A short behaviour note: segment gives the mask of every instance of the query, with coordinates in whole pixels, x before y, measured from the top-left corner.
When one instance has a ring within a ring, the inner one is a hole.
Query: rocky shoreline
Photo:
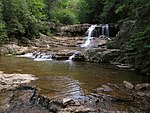
[[[0,103],[0,112],[9,113],[9,112],[14,113],[26,112],[35,113],[42,113],[40,112],[49,113],[71,113],[69,112],[78,113],[97,113],[101,112],[105,113],[112,112],[145,112],[150,110],[150,84],[148,83],[144,83],[132,84],[131,82],[125,81],[121,84],[113,84],[109,83],[101,85],[101,87],[98,87],[94,89],[93,90],[90,94],[86,94],[78,97],[76,98],[68,96],[58,97],[48,97],[43,94],[40,94],[40,89],[37,87],[30,84],[31,81],[39,79],[34,76],[35,75],[27,74],[6,74],[1,71],[0,74],[0,88],[1,92],[0,95],[8,95],[3,99],[0,98],[1,102]]]
[[[147,110],[150,110],[150,104],[149,106],[150,98],[150,84],[146,83],[137,84],[133,84],[127,81],[124,81],[123,84],[118,85],[109,83],[104,85],[101,85],[101,87],[95,89],[94,88],[92,93],[90,94],[81,96],[77,98],[69,97],[65,97],[49,98],[42,94],[40,94],[39,89],[28,84],[28,81],[19,82],[15,82],[21,80],[20,78],[15,78],[11,85],[12,87],[6,87],[2,89],[1,90],[3,94],[7,93],[7,98],[2,101],[1,102],[0,111],[6,113],[10,113],[8,112],[15,113],[25,112],[36,113],[42,113],[40,112],[49,113],[71,113],[69,112],[78,113],[97,113],[101,112],[105,113],[112,112],[143,112]],[[10,74],[5,74],[1,73],[0,75],[3,76],[7,77],[6,81],[7,80],[11,81],[13,77],[22,75],[14,74],[10,76]],[[3,82],[6,79],[2,80],[0,80],[0,85],[2,86],[6,86]],[[29,75],[28,79],[32,80],[34,79],[30,76]]]
[[[49,98],[45,96],[40,94],[39,89],[28,84],[30,82],[33,80],[39,79],[29,74],[5,74],[2,72],[0,72],[0,86],[1,94],[8,94],[8,97],[3,101],[0,104],[4,105],[0,110],[5,113],[6,112],[18,113],[22,112],[39,113],[43,112],[46,113],[68,113],[72,112],[77,113],[96,113],[101,112],[105,113],[112,112],[143,112],[150,111],[150,84],[148,83],[133,84],[127,81],[125,81],[119,85],[109,83],[101,86],[102,87],[95,88],[91,94],[85,95],[79,98],[66,97],[60,98]],[[117,66],[118,68],[135,71],[132,65],[125,62],[119,63],[119,56],[123,53],[118,49],[108,49],[107,46],[108,40],[101,38],[94,38],[93,45],[97,45],[92,48],[85,49],[83,50],[78,48],[84,42],[84,38],[79,36],[73,37],[70,36],[70,31],[68,34],[68,28],[62,28],[69,37],[64,36],[65,34],[61,32],[60,36],[48,37],[42,34],[41,34],[40,38],[33,40],[33,42],[29,40],[25,41],[29,47],[19,46],[14,42],[11,44],[6,44],[0,47],[0,54],[8,56],[9,55],[23,55],[27,53],[32,53],[35,59],[41,57],[45,55],[50,56],[50,58],[57,60],[67,60],[70,56],[74,55],[71,60],[76,61],[83,61],[99,63],[110,63]],[[76,27],[75,25],[72,33]],[[85,28],[82,30],[85,31]],[[76,50],[77,48],[80,50]]]

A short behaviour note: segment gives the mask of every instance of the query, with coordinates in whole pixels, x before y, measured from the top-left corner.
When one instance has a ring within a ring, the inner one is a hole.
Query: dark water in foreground
[[[119,70],[114,67],[110,65],[104,64],[99,64],[84,62],[79,62],[59,61],[53,61],[55,60],[49,61],[39,62],[33,61],[33,59],[26,58],[8,57],[0,57],[0,70],[5,72],[6,73],[25,73],[32,74],[39,78],[38,80],[32,82],[31,84],[35,85],[39,88],[41,93],[46,95],[50,97],[50,98],[54,97],[63,96],[72,96],[76,98],[85,94],[89,94],[93,91],[92,90],[99,87],[103,84],[111,83],[116,84],[122,84],[124,80],[132,82],[133,84],[136,83],[149,82],[150,78],[131,72]]]

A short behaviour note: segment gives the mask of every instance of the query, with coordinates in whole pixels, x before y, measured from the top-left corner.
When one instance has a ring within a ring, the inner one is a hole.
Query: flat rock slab
[[[17,73],[11,74],[4,74],[4,73],[0,71],[0,90],[5,89],[11,89],[16,87],[21,84],[28,83],[32,81],[37,79],[34,75],[28,74],[15,74]]]

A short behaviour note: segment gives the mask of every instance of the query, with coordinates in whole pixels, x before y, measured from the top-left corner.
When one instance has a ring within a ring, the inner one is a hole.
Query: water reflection
[[[36,62],[31,59],[27,58],[6,57],[0,57],[0,70],[4,71],[6,73],[27,73],[32,74],[39,78],[37,81],[32,82],[33,85],[35,85],[41,89],[41,92],[50,96],[63,96],[67,95],[74,96],[81,96],[86,93],[91,93],[95,88],[99,87],[103,84],[111,83],[116,84],[122,84],[124,80],[132,82],[134,84],[144,82],[148,82],[149,84],[150,78],[145,76],[140,76],[139,74],[126,71],[121,71],[110,65],[104,64],[106,65],[84,62],[57,61],[51,60],[53,61]]]

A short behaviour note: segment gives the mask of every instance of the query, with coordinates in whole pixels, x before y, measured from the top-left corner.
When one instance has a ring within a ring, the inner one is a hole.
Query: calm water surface
[[[136,83],[148,82],[149,84],[150,78],[131,72],[119,70],[117,68],[110,65],[104,64],[100,64],[84,62],[79,62],[59,61],[54,61],[56,60],[40,62],[33,61],[33,59],[27,58],[20,58],[13,56],[15,57],[0,57],[0,70],[5,72],[6,73],[24,73],[32,74],[39,78],[38,80],[32,82],[31,84],[35,85],[39,88],[41,93],[46,95],[50,97],[67,96],[72,96],[76,98],[85,94],[87,94],[91,93],[93,89],[97,88],[104,84],[110,83],[119,84],[123,83],[124,80],[132,82],[133,84]]]

